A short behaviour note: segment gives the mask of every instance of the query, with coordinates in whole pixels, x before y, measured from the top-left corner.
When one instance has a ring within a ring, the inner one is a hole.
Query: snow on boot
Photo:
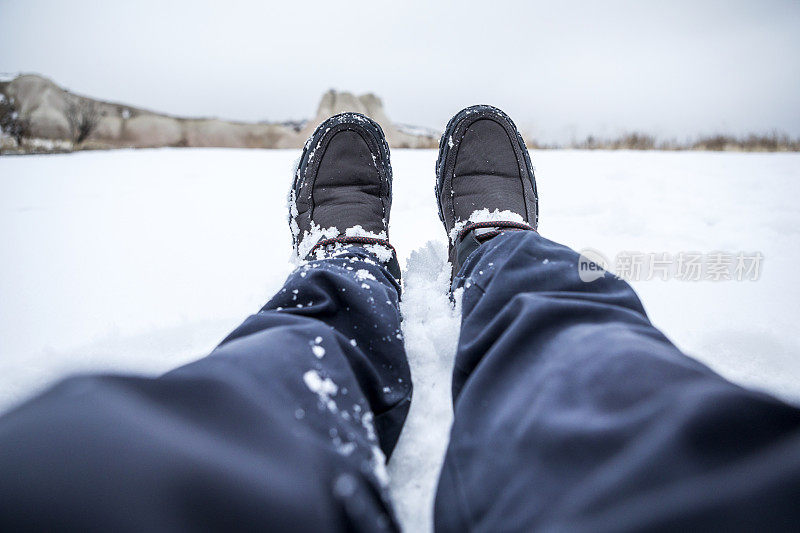
[[[296,170],[289,198],[289,220],[295,251],[300,259],[307,260],[324,257],[333,249],[349,244],[361,245],[376,255],[396,279],[400,280],[400,269],[394,249],[389,243],[388,231],[392,194],[392,172],[388,147],[381,127],[366,116],[356,113],[343,113],[329,118],[318,127],[306,143]]]
[[[534,174],[529,154],[522,138],[512,120],[499,109],[484,105],[477,105],[462,110],[451,119],[440,141],[439,152],[436,168],[437,180],[435,190],[440,217],[449,236],[449,257],[452,267],[452,278],[457,274],[467,257],[483,242],[505,231],[520,230],[536,230],[538,219],[538,201]]]

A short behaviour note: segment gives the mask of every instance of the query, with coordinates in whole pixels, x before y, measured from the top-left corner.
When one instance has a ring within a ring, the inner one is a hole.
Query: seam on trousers
[[[454,500],[457,502],[457,512],[464,530],[468,532],[473,530],[472,526],[469,519],[469,508],[466,497],[458,470],[455,464],[455,459],[449,462],[445,461],[445,465],[452,473],[453,486],[456,492]]]

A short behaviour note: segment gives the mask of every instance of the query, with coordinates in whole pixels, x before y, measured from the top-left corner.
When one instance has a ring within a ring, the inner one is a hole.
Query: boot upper
[[[392,170],[389,160],[389,149],[380,126],[365,116],[355,113],[344,113],[330,118],[321,124],[307,141],[296,170],[289,200],[290,222],[295,249],[303,260],[320,240],[344,236],[388,239],[388,227],[391,205]]]
[[[538,221],[537,195],[533,170],[527,150],[521,137],[511,119],[500,110],[490,106],[473,106],[458,113],[450,122],[440,142],[440,152],[437,164],[437,183],[436,192],[440,216],[453,244],[459,226],[463,227],[472,218],[483,220],[508,220],[526,223],[535,229]]]
[[[478,248],[482,242],[505,231],[536,230],[538,222],[538,200],[533,169],[526,146],[513,121],[499,109],[484,104],[463,109],[451,119],[441,139],[437,167],[436,196],[440,217],[449,236],[449,255],[454,279],[468,255]]]

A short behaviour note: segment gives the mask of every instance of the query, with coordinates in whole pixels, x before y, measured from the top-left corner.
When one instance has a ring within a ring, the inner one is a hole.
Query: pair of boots
[[[355,244],[367,246],[385,264],[392,275],[399,280],[400,270],[395,251],[389,241],[389,225],[392,196],[392,171],[388,144],[379,124],[358,113],[344,113],[330,118],[320,125],[306,143],[295,174],[289,200],[290,222],[295,249],[302,260],[321,257],[337,246]],[[435,193],[439,214],[449,238],[449,256],[454,278],[467,257],[483,242],[504,231],[537,230],[538,202],[534,174],[529,154],[522,138],[512,120],[500,109],[479,104],[460,111],[449,122],[440,141],[436,172]]]

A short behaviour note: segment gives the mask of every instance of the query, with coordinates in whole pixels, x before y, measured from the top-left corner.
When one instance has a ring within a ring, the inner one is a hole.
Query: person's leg
[[[387,499],[384,455],[392,452],[410,403],[411,383],[400,331],[395,258],[384,264],[389,249],[381,245],[324,244],[318,248],[320,258],[298,268],[269,303],[230,334],[210,356],[156,378],[121,376],[91,376],[68,379],[0,418],[0,530],[186,531],[191,530],[317,531],[389,530],[398,528]],[[339,149],[356,153],[363,148],[355,138],[320,139],[336,162],[354,162]],[[358,157],[375,170],[373,158]],[[364,177],[365,182],[379,179],[376,175]],[[300,234],[297,244],[310,237]]]
[[[455,419],[437,494],[435,517],[438,531],[625,530],[793,530],[800,521],[800,411],[767,395],[733,385],[674,347],[648,320],[638,298],[627,283],[609,274],[588,284],[578,277],[578,254],[531,231],[501,234],[480,247],[466,262],[455,284],[464,287],[462,324],[453,379]]]
[[[435,501],[435,524],[438,531],[561,531],[795,529],[800,518],[800,411],[767,395],[735,386],[677,349],[649,321],[631,286],[610,274],[587,284],[579,278],[578,254],[535,233],[537,200],[530,161],[511,120],[496,109],[481,107],[462,111],[447,127],[437,169],[437,189],[440,211],[450,238],[456,290],[463,290],[461,331],[453,374],[454,422]]]

